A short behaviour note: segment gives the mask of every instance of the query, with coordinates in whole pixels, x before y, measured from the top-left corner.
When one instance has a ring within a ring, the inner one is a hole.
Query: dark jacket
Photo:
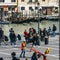
[[[31,60],[38,60],[37,54],[35,53],[34,52],[31,58]]]
[[[53,27],[52,31],[56,31],[57,29],[57,28],[54,24]]]
[[[0,38],[2,38],[4,33],[3,30],[0,30]]]
[[[14,57],[13,56],[12,60],[20,60],[18,58]]]
[[[10,36],[10,39],[12,42],[16,41],[16,37],[15,33],[10,33],[9,38]]]

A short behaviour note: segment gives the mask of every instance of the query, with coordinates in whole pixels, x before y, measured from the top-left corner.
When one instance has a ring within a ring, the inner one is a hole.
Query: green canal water
[[[0,24],[0,27],[4,30],[4,34],[8,36],[9,34],[9,29],[12,28],[13,28],[17,36],[18,33],[19,34],[23,34],[24,30],[27,29],[27,32],[31,26],[32,27],[36,29],[38,32],[38,23],[36,22],[31,22],[29,23],[17,24],[8,24],[6,25]],[[57,27],[57,32],[59,32],[59,21],[42,21],[40,24],[40,28],[43,28],[41,29],[46,28],[48,29],[49,25],[52,29],[52,27],[54,23]]]

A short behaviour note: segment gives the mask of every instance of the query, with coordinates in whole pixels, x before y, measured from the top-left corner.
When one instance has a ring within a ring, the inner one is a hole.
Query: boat
[[[11,24],[11,22],[9,21],[0,21],[0,24]]]

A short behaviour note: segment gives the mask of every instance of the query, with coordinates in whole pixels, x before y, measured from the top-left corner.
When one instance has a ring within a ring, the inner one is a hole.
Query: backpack
[[[22,46],[25,47],[26,47],[26,43],[22,43]]]

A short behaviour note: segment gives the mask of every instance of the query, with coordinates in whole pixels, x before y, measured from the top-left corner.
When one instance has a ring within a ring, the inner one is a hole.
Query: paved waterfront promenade
[[[53,59],[55,60],[59,60],[59,35],[54,36],[56,37],[50,37],[49,40],[49,44],[47,45],[44,44],[44,42],[41,42],[41,46],[35,46],[35,48],[42,52],[44,52],[47,47],[50,47],[51,49],[50,53],[47,55],[48,60],[53,60]],[[16,24],[4,25],[0,25],[0,28],[1,26],[4,31],[4,34],[8,36],[9,36],[9,29],[12,27],[14,30],[17,36],[17,34],[21,34],[20,35],[22,34],[22,40],[24,39],[23,34],[24,30],[27,29],[27,30],[31,27],[35,28],[38,32],[38,28],[37,30],[38,26],[37,28],[38,24],[34,22],[35,23],[23,24]],[[20,45],[22,41],[18,41],[17,40],[17,44],[18,45],[14,46],[15,45],[11,46],[9,41],[8,46],[5,46],[3,43],[1,47],[0,45],[0,57],[3,57],[4,59],[5,60],[11,60],[11,52],[13,52],[13,51],[17,53],[17,55],[18,59],[21,52],[20,47]],[[56,24],[57,28],[57,31],[55,32],[59,32],[59,22],[46,21],[42,21],[44,22],[40,23],[40,27],[42,28],[46,27],[47,28],[50,26],[52,29],[52,25],[55,24]],[[31,57],[33,52],[30,52],[31,44],[28,44],[27,47],[26,52],[26,56],[28,59],[28,60],[32,59],[29,57]],[[24,58],[19,58],[22,60],[24,60]],[[41,58],[38,59],[41,60],[42,60],[42,56]]]
[[[34,46],[35,48],[42,52],[44,52],[47,47],[50,47],[51,49],[50,53],[47,55],[48,60],[54,60],[52,59],[57,60],[59,60],[59,36],[57,35],[54,37],[50,37],[49,40],[49,44],[47,45],[44,44],[44,42],[41,42],[41,46]],[[15,46],[13,45],[12,47],[10,44],[7,46],[4,45],[0,46],[0,57],[3,57],[4,59],[5,60],[11,60],[11,52],[14,52],[12,51],[16,52],[18,59],[21,52],[20,47],[20,45],[22,41],[20,41],[20,44],[17,40],[17,45]],[[28,44],[27,47],[26,52],[26,56],[28,59],[29,60],[30,60],[30,58],[32,55],[33,51],[31,52],[30,53],[31,44]],[[20,58],[21,60],[25,60],[25,58]],[[44,60],[41,58],[43,57],[39,58],[39,60]]]

